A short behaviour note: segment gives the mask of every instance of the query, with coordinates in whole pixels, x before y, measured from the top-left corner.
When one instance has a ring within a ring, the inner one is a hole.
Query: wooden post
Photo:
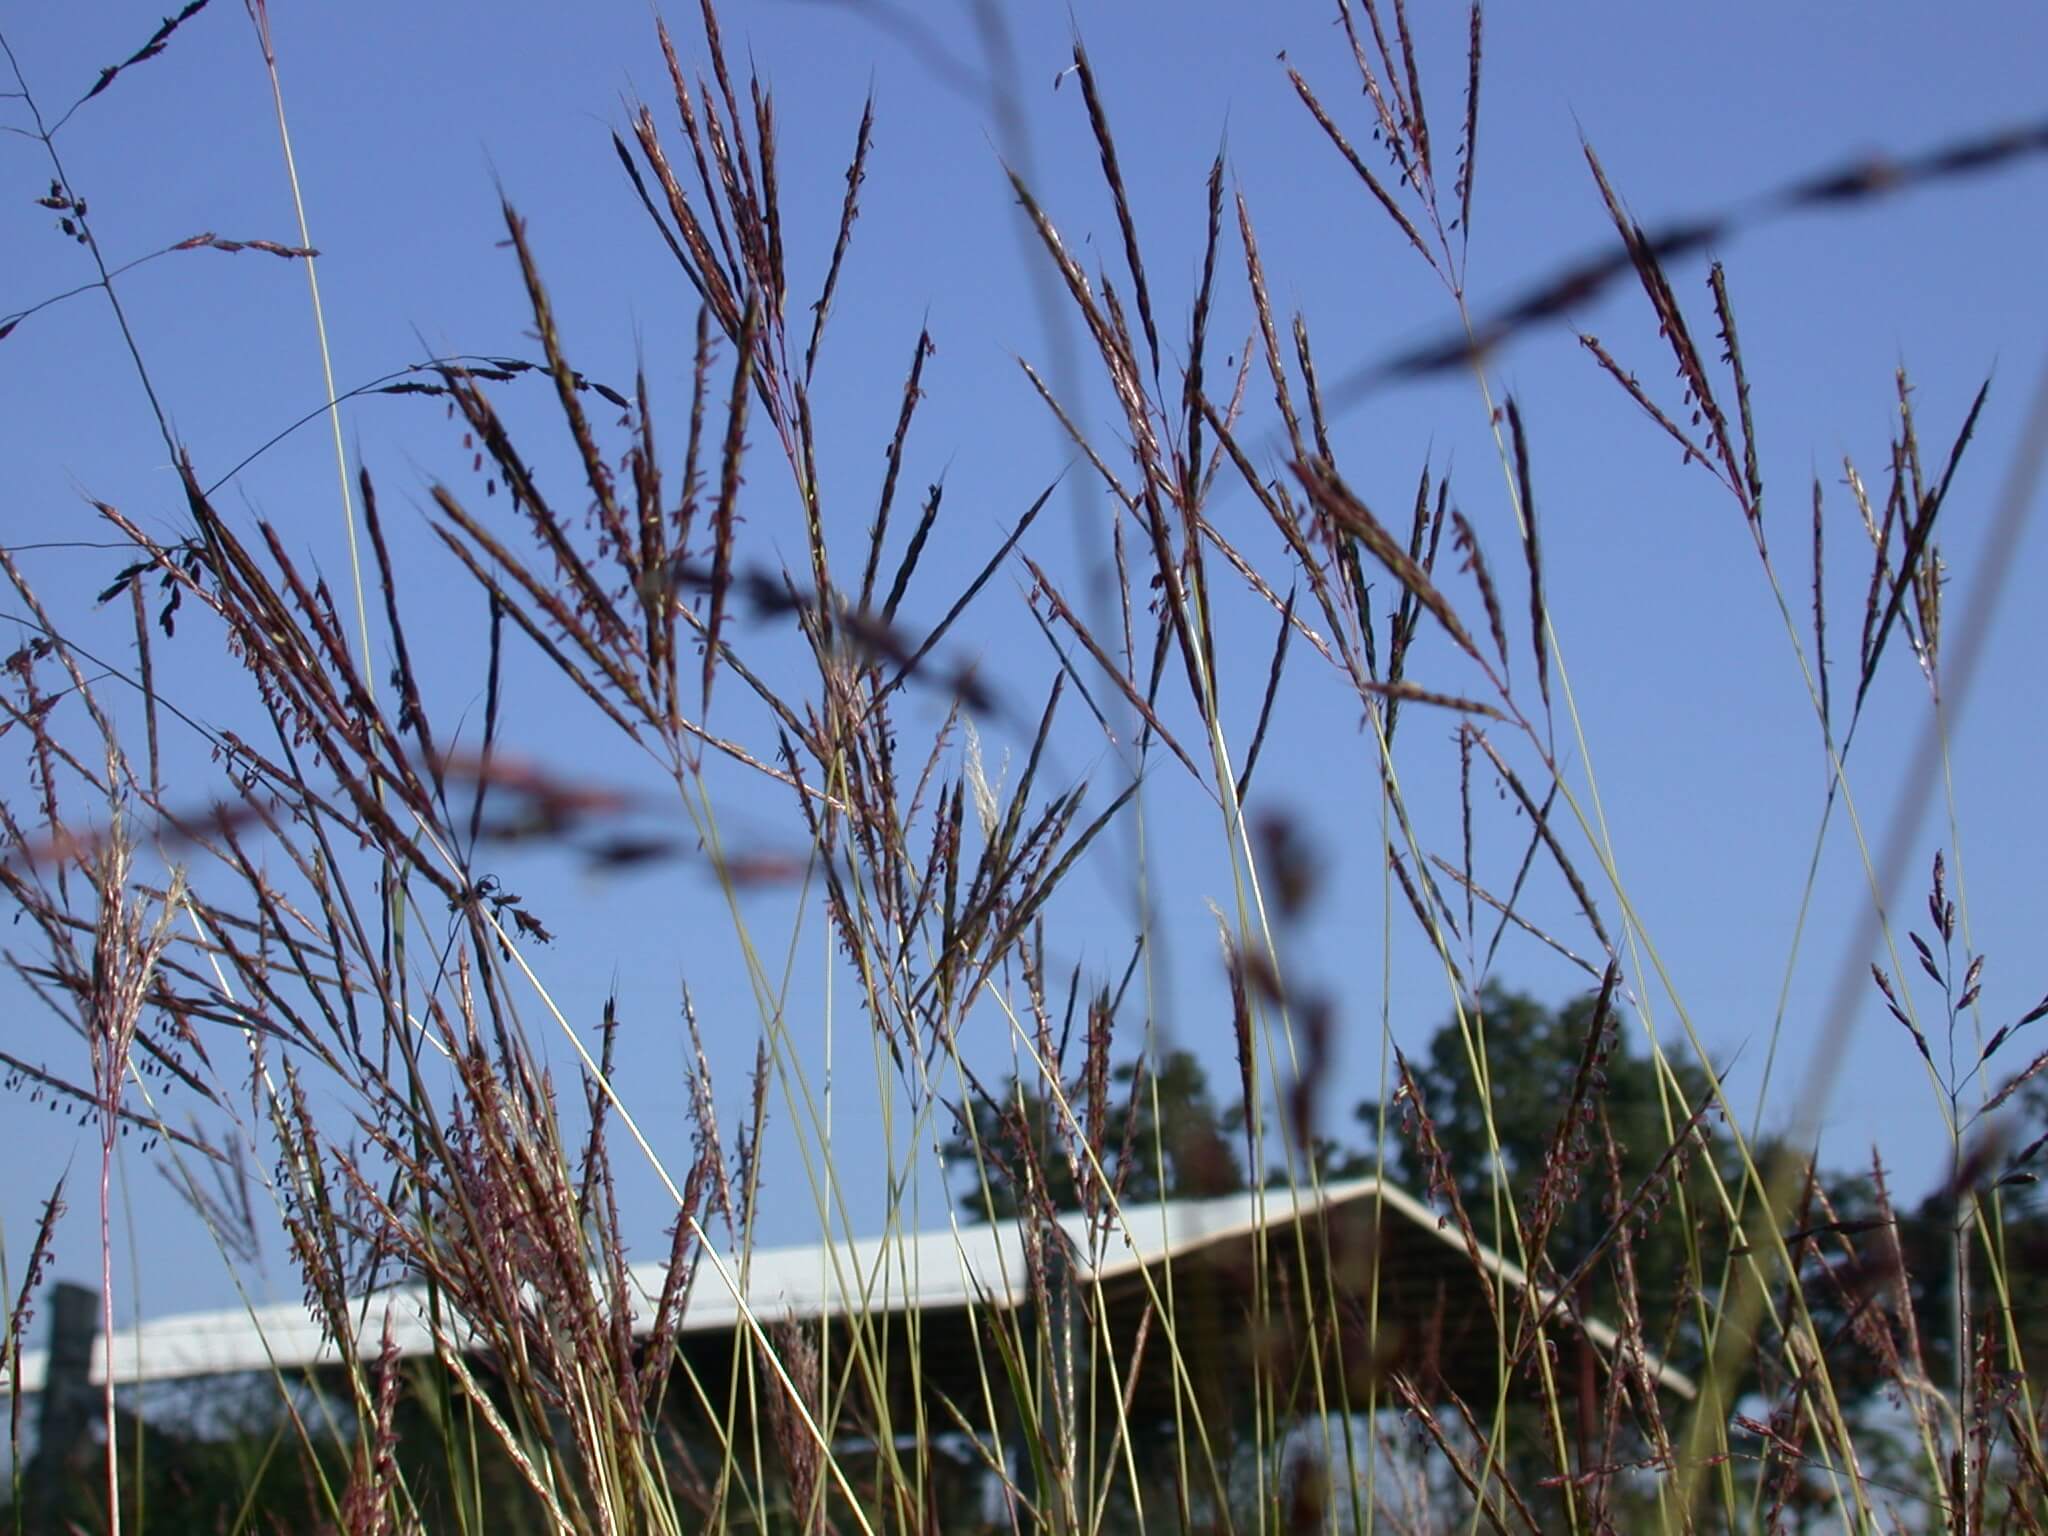
[[[50,1529],[49,1520],[62,1505],[64,1492],[95,1416],[96,1402],[91,1376],[93,1346],[98,1327],[99,1295],[94,1289],[61,1280],[52,1285],[48,1298],[50,1313],[46,1375],[41,1395],[36,1452],[28,1469],[28,1496],[34,1513],[31,1528]]]

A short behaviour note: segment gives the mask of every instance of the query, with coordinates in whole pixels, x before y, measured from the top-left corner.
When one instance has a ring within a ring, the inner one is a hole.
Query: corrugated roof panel
[[[987,1305],[1010,1308],[1030,1299],[1027,1234],[1020,1222],[1004,1221],[822,1244],[755,1249],[745,1266],[745,1310],[762,1323]],[[104,1383],[110,1353],[119,1385],[332,1364],[339,1358],[318,1321],[302,1302],[156,1318],[95,1342],[91,1379]],[[1207,1200],[1131,1206],[1116,1229],[1105,1232],[1078,1213],[1062,1217],[1060,1228],[1073,1271],[1079,1279],[1109,1281],[1137,1273],[1151,1265],[1294,1220],[1317,1207],[1314,1199],[1270,1189]],[[351,1300],[363,1359],[378,1355],[387,1325],[402,1356],[431,1355],[435,1347],[426,1287],[409,1284]],[[700,1261],[681,1327],[686,1334],[731,1330],[741,1322],[738,1257],[720,1252],[718,1265]],[[1322,1200],[1333,1207],[1376,1197],[1405,1224],[1462,1253],[1461,1236],[1439,1228],[1437,1217],[1404,1191],[1369,1177],[1326,1187]],[[647,1329],[665,1277],[665,1265],[647,1264],[631,1268],[636,1330]],[[23,1352],[20,1391],[40,1391],[48,1368],[45,1351]],[[1517,1288],[1527,1283],[1520,1268],[1483,1249],[1488,1270]],[[1615,1344],[1613,1331],[1595,1321],[1588,1330],[1603,1352]],[[1691,1384],[1667,1369],[1666,1384],[1689,1394]]]

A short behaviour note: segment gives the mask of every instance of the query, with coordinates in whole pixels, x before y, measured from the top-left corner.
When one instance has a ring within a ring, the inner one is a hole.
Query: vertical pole
[[[89,1287],[59,1280],[49,1290],[49,1347],[38,1421],[37,1449],[28,1470],[28,1494],[37,1527],[50,1528],[69,1481],[69,1471],[81,1452],[96,1409],[91,1378],[93,1346],[98,1329],[98,1293]]]

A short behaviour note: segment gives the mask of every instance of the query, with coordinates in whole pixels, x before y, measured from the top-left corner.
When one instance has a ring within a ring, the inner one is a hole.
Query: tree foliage
[[[1429,1036],[1388,1110],[1387,1176],[1446,1211],[1460,1206],[1480,1239],[1571,1296],[1583,1313],[1614,1320],[1624,1313],[1622,1286],[1652,1351],[1689,1373],[1707,1366],[1701,1320],[1735,1277],[1726,1200],[1742,1200],[1751,1242],[1759,1240],[1754,1193],[1744,1196],[1744,1164],[1713,1103],[1708,1075],[1685,1049],[1668,1049],[1660,1067],[1621,1008],[1590,990],[1555,1007],[1491,981]],[[1063,1082],[1058,1098],[1018,1078],[971,1100],[945,1150],[963,1215],[981,1220],[1102,1208],[1098,1166],[1119,1203],[1228,1194],[1248,1187],[1247,1115],[1241,1094],[1221,1103],[1194,1053],[1174,1048],[1148,1073],[1135,1061]],[[1786,1245],[1803,1259],[1808,1310],[1843,1398],[1875,1403],[1892,1372],[1883,1353],[1910,1345],[1931,1380],[1951,1374],[1958,1200],[1945,1188],[1900,1211],[1872,1172],[1814,1170],[1808,1174],[1791,1208],[1776,1215]],[[2030,1356],[2047,1343],[2048,1265],[2048,1216],[2008,1194],[1992,1238],[2009,1252],[2005,1295],[1973,1276],[1972,1307],[1980,1317],[2013,1319],[2012,1339]],[[1349,1136],[1316,1137],[1318,1174],[1327,1181],[1374,1172],[1379,1101],[1357,1103]],[[1751,1158],[1767,1170],[1789,1150],[1766,1135],[1750,1139]],[[1912,1325],[1883,1288],[1902,1269]],[[1738,1393],[1766,1385],[1745,1372]],[[1285,1182],[1285,1172],[1267,1167],[1268,1186]]]
[[[1230,1194],[1246,1187],[1243,1166],[1232,1147],[1243,1126],[1242,1099],[1220,1109],[1198,1057],[1183,1048],[1165,1051],[1155,1072],[1134,1060],[1063,1084],[1057,1097],[1019,1076],[1010,1078],[999,1099],[991,1092],[972,1099],[942,1151],[959,1179],[959,1208],[972,1220],[1012,1219],[1032,1207],[1055,1213],[1099,1208],[1105,1187],[1119,1203]]]

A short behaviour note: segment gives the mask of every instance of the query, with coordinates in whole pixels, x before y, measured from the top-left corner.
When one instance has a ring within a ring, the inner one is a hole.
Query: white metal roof
[[[1031,1296],[1025,1230],[1014,1220],[844,1241],[753,1250],[745,1266],[744,1311],[760,1323],[915,1310],[939,1311],[971,1305],[1017,1306]],[[158,1317],[94,1341],[91,1381],[104,1384],[110,1355],[119,1385],[332,1364],[339,1356],[316,1316],[301,1302]],[[1309,1193],[1267,1189],[1207,1200],[1181,1200],[1124,1207],[1122,1224],[1106,1234],[1078,1212],[1059,1221],[1077,1279],[1105,1281],[1313,1212],[1318,1202]],[[405,1284],[351,1300],[362,1358],[377,1357],[387,1324],[402,1356],[433,1354],[436,1346],[426,1286]],[[739,1258],[721,1250],[715,1263],[701,1262],[680,1326],[683,1333],[728,1332],[743,1320]],[[1324,1187],[1321,1201],[1332,1206],[1379,1198],[1388,1212],[1463,1254],[1462,1236],[1439,1227],[1438,1217],[1405,1191],[1370,1177]],[[636,1330],[648,1329],[667,1267],[655,1262],[631,1268]],[[46,1351],[23,1351],[18,1390],[41,1391],[48,1370]],[[1528,1283],[1520,1267],[1482,1247],[1482,1259],[1489,1271],[1518,1289]],[[1587,1332],[1604,1354],[1617,1344],[1613,1329],[1592,1320]],[[1667,1366],[1658,1372],[1665,1386],[1690,1396],[1692,1383]]]

